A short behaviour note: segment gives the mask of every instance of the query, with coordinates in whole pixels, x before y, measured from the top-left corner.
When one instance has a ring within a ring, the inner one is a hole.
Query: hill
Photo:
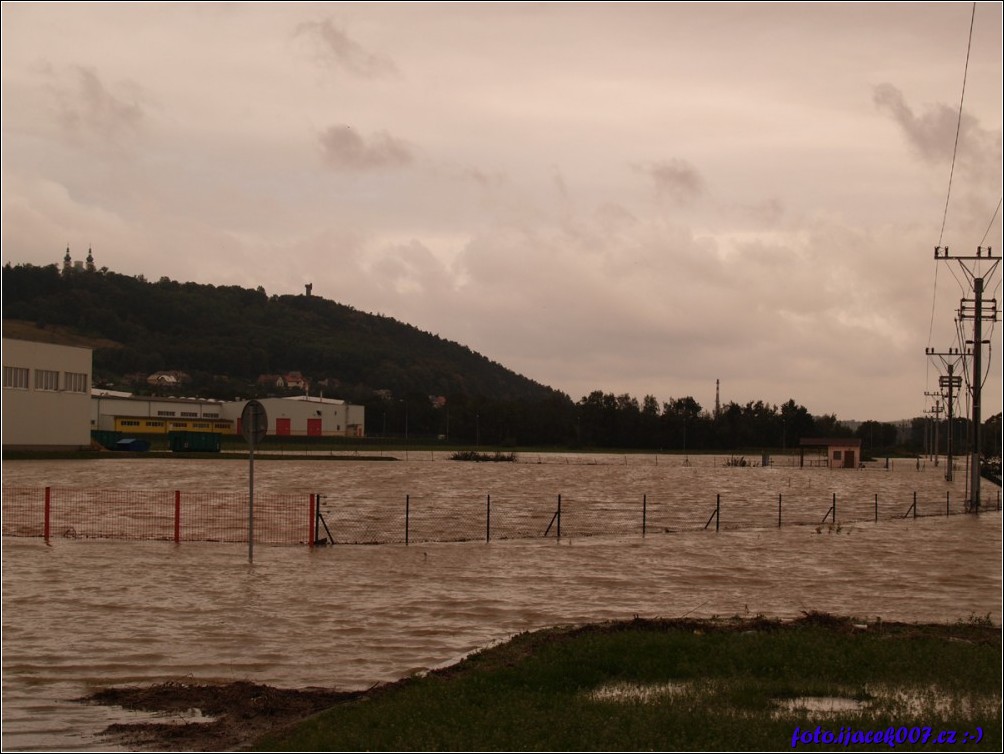
[[[55,265],[43,266],[6,264],[2,276],[4,334],[93,346],[95,381],[125,386],[130,375],[144,375],[162,370],[185,371],[192,379],[191,391],[226,396],[256,393],[258,376],[299,371],[314,384],[328,384],[327,394],[362,400],[380,390],[399,396],[410,394],[477,397],[508,401],[552,400],[562,394],[514,372],[463,346],[387,317],[368,314],[321,297],[301,295],[268,296],[265,290],[178,282],[163,278],[156,283],[107,271],[61,270]]]

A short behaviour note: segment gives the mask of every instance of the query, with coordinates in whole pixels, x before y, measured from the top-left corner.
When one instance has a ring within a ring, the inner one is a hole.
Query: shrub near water
[[[500,451],[496,451],[493,453],[487,453],[467,450],[469,451],[458,451],[451,454],[451,460],[463,461],[486,462],[515,462],[519,459],[515,453],[504,453]]]
[[[982,742],[966,744],[966,750],[1001,750],[1001,629],[979,622],[942,626],[878,624],[859,630],[849,621],[814,615],[788,625],[766,620],[692,622],[636,621],[573,629],[555,629],[517,636],[507,644],[477,653],[456,666],[375,690],[365,699],[336,706],[288,732],[264,739],[259,746],[269,750],[685,750],[790,750],[794,728],[863,729],[928,726],[934,730],[983,731]],[[821,714],[784,704],[803,697],[841,697],[857,710]],[[812,744],[805,749],[845,748]],[[854,748],[890,749],[854,744]],[[940,748],[932,741],[924,749]]]

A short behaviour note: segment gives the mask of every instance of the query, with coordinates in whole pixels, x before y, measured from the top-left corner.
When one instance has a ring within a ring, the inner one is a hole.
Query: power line
[[[962,89],[962,93],[960,101],[956,135],[948,187],[941,231],[937,245],[941,247],[946,222],[956,159],[961,123],[965,90],[968,71],[968,65],[970,57],[972,37],[976,6],[975,1],[973,5],[967,50]]]
[[[985,233],[979,245],[982,246],[986,239],[994,222],[1001,207],[1003,196],[1002,199],[999,199],[998,204],[989,223]]]

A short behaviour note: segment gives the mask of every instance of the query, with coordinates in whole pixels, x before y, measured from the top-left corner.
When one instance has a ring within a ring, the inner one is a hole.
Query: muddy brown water
[[[3,750],[114,749],[99,731],[111,723],[151,718],[147,715],[69,701],[101,687],[175,680],[224,681],[246,680],[286,687],[321,686],[351,691],[441,665],[522,631],[554,625],[640,617],[763,615],[785,618],[813,610],[883,620],[947,622],[984,615],[1001,624],[1001,514],[902,517],[916,491],[921,500],[963,499],[964,473],[948,484],[941,468],[902,461],[858,471],[789,468],[725,468],[721,458],[652,456],[523,456],[518,464],[468,464],[445,461],[446,456],[412,454],[400,463],[277,461],[256,463],[256,486],[261,490],[320,492],[338,499],[339,516],[364,515],[368,500],[437,499],[456,501],[458,519],[487,495],[525,499],[562,495],[572,501],[625,501],[652,495],[653,512],[679,531],[640,536],[640,512],[634,508],[604,534],[546,539],[330,547],[256,547],[254,565],[248,564],[246,544],[141,541],[3,538]],[[247,485],[247,464],[239,461],[113,459],[98,461],[28,461],[3,463],[4,486],[73,486],[88,488],[240,489]],[[839,525],[776,526],[776,495],[791,499],[791,518],[821,519],[835,493],[840,501]],[[723,520],[750,528],[702,529],[719,493],[723,495]],[[869,520],[875,494],[889,510],[877,524]]]

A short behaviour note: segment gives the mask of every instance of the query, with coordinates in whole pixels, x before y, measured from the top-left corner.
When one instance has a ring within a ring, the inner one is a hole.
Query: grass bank
[[[910,750],[1001,750],[1001,630],[982,618],[949,625],[865,624],[814,613],[792,623],[763,619],[718,621],[642,620],[522,634],[502,645],[478,652],[455,666],[379,688],[339,704],[296,725],[259,739],[257,749],[295,751],[353,750],[791,750],[794,731],[870,732],[902,729],[906,740],[895,747]],[[801,750],[893,749],[889,744],[798,743]],[[951,743],[942,731],[954,731]]]

